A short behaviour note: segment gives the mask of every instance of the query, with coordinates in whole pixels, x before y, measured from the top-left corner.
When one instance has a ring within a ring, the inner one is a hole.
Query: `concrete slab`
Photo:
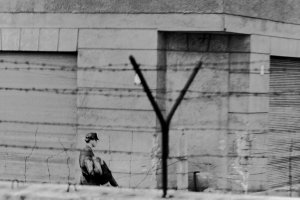
[[[59,29],[42,29],[40,30],[39,43],[39,50],[42,51],[57,51],[58,49]]]
[[[88,48],[109,49],[113,48],[116,49],[157,49],[158,34],[156,30],[136,29],[93,29],[80,29],[79,34],[78,44],[78,48]],[[144,39],[147,38],[147,40]]]
[[[20,29],[16,28],[14,29],[2,29],[2,46],[2,50],[15,51],[19,50],[20,46]]]
[[[59,34],[59,38],[58,51],[75,51],[77,50],[78,36],[78,29],[60,29]]]
[[[39,36],[39,29],[22,29],[21,31],[21,35],[20,50],[31,51],[36,51],[38,50]]]

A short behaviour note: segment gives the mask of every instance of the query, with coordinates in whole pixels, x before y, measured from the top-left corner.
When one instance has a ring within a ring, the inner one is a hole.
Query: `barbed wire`
[[[12,61],[0,59],[0,70],[9,71],[72,71],[84,71],[101,72],[106,71],[115,72],[130,71],[134,72],[133,67],[132,69],[131,64],[127,63],[109,64],[94,66],[87,66],[83,67],[75,65],[65,65],[46,63],[40,63],[25,61]],[[205,69],[217,71],[228,71],[234,73],[262,73],[262,68],[256,69],[258,68],[248,69],[229,69],[228,66],[242,65],[249,64],[260,64],[270,62],[267,60],[259,60],[255,61],[225,62],[207,62],[203,64],[202,69]],[[193,67],[198,63],[177,63],[175,64],[158,64],[154,65],[148,64],[140,64],[142,71],[170,71],[168,70],[175,71],[189,71],[193,70]],[[1,63],[7,64],[22,65],[27,65],[22,67],[14,66],[1,66]],[[263,73],[269,73],[271,69],[263,69]],[[280,70],[285,71],[288,69],[282,67]],[[219,66],[226,66],[226,68],[222,68]],[[274,71],[278,71],[280,69],[276,68]],[[34,66],[41,66],[39,67],[32,67]]]
[[[294,159],[296,160],[300,158],[300,152],[295,152],[291,158],[288,154],[267,155],[269,154],[261,155],[252,154],[248,155],[242,155],[230,154],[226,155],[212,154],[205,154],[178,156],[171,156],[167,159],[174,160],[175,158],[175,161],[169,163],[167,167],[171,167],[185,160],[203,170],[204,168],[198,165],[202,165],[211,168],[215,168],[217,164],[207,163],[206,158],[220,158],[241,159],[247,160],[248,163],[241,164],[245,167],[252,166],[251,159],[256,159],[260,158],[267,159],[271,158],[272,159],[276,157],[284,159],[288,162]],[[49,177],[49,181],[45,180],[41,181],[37,180],[33,180],[29,175],[23,179],[10,178],[0,178],[1,181],[8,181],[20,183],[46,183],[71,184],[77,184],[73,174],[70,173],[70,169],[69,162],[71,158],[74,159],[74,156],[70,156],[69,154],[66,154],[66,166],[69,172],[65,180],[57,181],[51,178],[56,172],[51,173],[49,165],[49,159],[46,159],[48,169]],[[140,177],[137,181],[130,184],[132,188],[138,188],[147,180],[153,175],[159,176],[163,173],[160,171],[161,167],[156,168],[152,166],[149,166],[146,172],[132,171],[122,171],[114,170],[113,174],[117,175],[117,181],[125,178],[129,180],[135,176]],[[83,149],[76,148],[68,148],[61,144],[62,147],[56,148],[49,148],[52,150],[61,150],[56,154],[51,156],[54,157],[59,154],[69,151],[79,151]],[[45,147],[40,148],[39,146],[27,146],[29,147],[14,145],[0,145],[0,147],[4,147],[7,148],[11,147],[16,148],[37,150],[40,149],[45,149]],[[214,178],[228,180],[239,181],[238,174],[230,176],[223,176],[220,174],[214,174]],[[108,153],[112,154],[117,153],[121,153],[118,151],[108,151],[96,150],[95,153]],[[264,184],[275,184],[274,180],[264,180]],[[181,172],[181,174],[194,174],[196,171],[190,171],[185,172]],[[126,152],[122,152],[134,156],[135,152],[128,151]],[[261,181],[261,178],[251,178],[251,181]],[[297,180],[293,180],[292,182],[287,182],[287,184],[297,184]],[[152,158],[153,160],[153,155],[147,154],[149,162]],[[265,172],[260,173],[256,174],[251,173],[251,175],[255,175],[264,174]],[[282,176],[283,179],[288,179],[288,177]],[[27,156],[24,155],[26,161]],[[176,174],[180,174],[180,172],[176,172]],[[295,172],[296,168],[292,170]],[[33,154],[30,151],[29,154]],[[28,158],[27,161],[31,161]],[[269,166],[265,166],[266,169]],[[134,161],[141,160],[138,159]],[[200,159],[203,158],[204,160]],[[235,184],[239,185],[238,183]]]
[[[212,154],[208,153],[198,154],[190,154],[182,156],[178,156],[172,155],[167,158],[170,159],[175,159],[180,161],[182,160],[192,158],[190,159],[199,158],[243,158],[247,159],[268,158],[273,158],[271,159],[278,158],[286,159],[293,158],[300,158],[300,150],[292,150],[294,151],[292,155],[290,155],[290,152],[286,153],[278,152],[280,153],[272,152],[266,152],[254,153],[246,155],[239,155],[235,153],[228,153],[227,155],[221,154]],[[31,150],[28,156],[25,156],[25,161],[27,160],[28,161],[30,156],[32,155],[33,150],[42,150],[59,151],[61,152],[57,154],[59,154],[67,152],[79,152],[84,150],[84,148],[72,148],[66,147],[61,143],[60,143],[62,147],[55,147],[39,146],[35,144],[34,146],[30,145],[20,145],[4,144],[0,144],[0,147],[6,148],[29,149]],[[147,156],[150,158],[148,159],[155,158],[161,158],[161,156],[159,156],[151,155],[151,152],[146,153],[146,152],[127,151],[109,150],[101,150],[98,149],[94,150],[96,153],[107,154],[117,154],[141,156]],[[69,155],[66,157],[70,157]],[[50,156],[53,157],[53,155]]]
[[[21,64],[22,65],[31,65],[40,66],[44,66],[63,67],[61,66],[68,67],[77,67],[77,65],[66,65],[49,63],[37,62],[27,61],[23,61],[13,60],[15,61],[4,59],[0,59],[0,63],[4,63],[17,65]],[[227,62],[229,61],[221,62],[209,62],[205,61],[206,64],[213,65],[228,65],[229,63],[234,64],[242,64],[255,63],[268,62],[271,60],[265,59],[264,60],[244,61],[239,61]],[[104,65],[96,65],[93,67],[101,67],[108,66],[106,67],[116,66],[120,67],[127,66],[131,66],[131,64],[126,62],[122,63],[108,63]],[[164,66],[166,65],[149,64],[141,63],[137,63],[141,66],[150,66],[155,67],[160,66]],[[182,65],[186,66],[190,66],[194,67],[197,62],[191,62],[189,63],[185,63]],[[170,66],[176,66],[179,64],[174,64]]]
[[[130,184],[128,187],[137,188],[144,182],[150,178],[148,177],[154,175],[159,176],[163,173],[160,171],[161,167],[157,167],[156,171],[154,166],[148,168],[147,172],[141,172],[129,171],[131,172],[113,170],[113,174],[117,175],[117,181],[125,178],[129,180],[137,176],[144,176],[136,180],[138,181]],[[11,181],[13,185],[14,182],[21,183],[46,183],[71,184],[77,184],[74,175],[69,175],[66,180],[58,181],[53,180],[49,178],[49,181],[43,181],[33,180],[29,178],[28,180],[24,179],[18,179],[14,178],[10,179],[9,178],[3,179],[5,178],[0,178],[1,181]],[[203,167],[198,166],[201,165],[205,166],[209,165],[209,168],[215,168],[215,165],[211,166],[210,167],[211,163],[206,163],[200,160],[196,159],[198,161],[192,160],[188,160],[191,159],[203,157],[205,158],[209,157],[211,158],[215,157],[219,157],[223,158],[224,156],[219,155],[205,154],[197,155],[187,156],[183,159],[188,159],[187,161],[192,164],[196,164],[198,168],[203,170]],[[222,179],[235,181],[239,181],[239,178],[235,177],[239,174],[234,175],[233,173],[231,178],[228,174],[227,176],[223,176],[220,174],[214,174],[214,178],[221,180]],[[168,159],[176,159],[176,160],[168,164],[168,168],[181,162],[183,157],[175,157],[171,157]],[[229,158],[244,158],[248,160],[252,158],[259,158],[256,156],[239,156],[229,155]],[[176,174],[194,174],[195,172],[194,170],[190,171],[185,172],[176,172]],[[297,184],[298,180],[294,180],[291,182],[286,181],[286,185],[293,184]],[[274,184],[274,181],[270,180],[264,180],[264,184]],[[251,175],[264,175],[265,171],[260,173],[251,173]],[[261,178],[251,178],[251,181],[261,181]],[[244,168],[248,165],[251,166],[251,162],[248,164],[244,164]],[[71,159],[69,155],[68,156],[67,160]],[[297,155],[297,157],[292,158],[299,158],[300,155]],[[284,189],[284,191],[289,191],[289,189]],[[234,183],[239,186],[241,184]],[[236,190],[237,192],[241,192],[240,190]],[[267,158],[266,156],[261,158]],[[281,178],[287,178],[286,176]],[[49,174],[50,177],[50,171]],[[48,168],[49,170],[49,165]]]
[[[114,64],[108,64],[100,66],[86,66],[82,67],[75,65],[59,65],[48,63],[38,63],[26,61],[11,61],[0,59],[0,71],[69,71],[106,72],[118,72],[133,71],[130,64],[126,63]],[[0,87],[0,91],[27,92],[50,93],[66,95],[100,95],[108,97],[131,98],[145,98],[146,96],[140,88],[87,88],[39,88],[33,87],[29,88],[21,87]],[[73,181],[71,174],[71,157],[69,152],[81,152],[81,148],[66,147],[60,140],[60,146],[56,147],[38,146],[36,140],[36,133],[34,145],[22,145],[0,144],[0,147],[5,148],[7,157],[8,153],[7,149],[12,148],[30,150],[28,154],[24,155],[24,162],[25,168],[24,181],[27,182],[27,164],[33,154],[33,151],[41,150],[58,151],[58,152],[45,158],[47,167],[48,177],[49,182],[56,182],[52,178],[49,165],[51,159],[62,154],[66,159],[64,164],[67,169],[67,175],[65,180],[59,183],[69,183]],[[201,158],[228,158],[232,159],[241,158],[248,161],[251,159],[272,159],[279,158],[283,161],[290,162],[294,160],[300,159],[300,152],[294,150],[293,155],[289,152],[283,153],[279,151],[269,152],[265,151],[258,153],[249,153],[240,155],[236,153],[220,154],[192,154],[181,156],[170,155],[167,159],[172,159],[176,160],[167,166],[171,167],[184,159],[197,164],[202,164]],[[246,62],[230,62],[230,60],[226,62],[206,62],[203,66],[203,70],[223,71],[233,73],[256,73],[261,75],[276,72],[284,72],[292,69],[281,67],[277,67],[274,69],[270,69],[256,65],[253,69],[238,69],[244,65],[249,68],[251,64],[259,64],[263,65],[270,60],[262,60]],[[59,126],[81,127],[108,130],[126,131],[130,130],[156,132],[161,130],[155,126],[126,126],[85,124],[73,123],[49,122],[7,120],[3,119],[0,123]],[[300,91],[296,90],[290,90],[271,92],[208,92],[204,91],[188,90],[188,95],[197,95],[195,96],[188,96],[183,100],[188,100],[208,98],[236,96],[238,97],[243,96],[294,96],[298,98]],[[157,71],[191,71],[197,63],[175,63],[177,64],[155,65],[139,64],[143,67],[142,71],[156,72]],[[205,131],[212,130],[225,131],[230,134],[239,131],[256,134],[275,132],[280,132],[280,130],[273,129],[263,130],[234,129],[230,128],[189,127],[183,129],[187,131]],[[154,155],[150,153],[130,151],[118,151],[107,149],[109,150],[95,150],[95,152],[105,154],[116,154],[147,157],[150,159],[156,158],[161,159],[160,155]],[[152,92],[157,94],[156,99],[173,101],[172,94],[181,92],[180,90],[152,89]],[[135,171],[125,172],[115,171],[112,173],[121,174],[127,174],[128,176],[145,175],[136,183],[135,187],[139,187],[147,178],[155,168],[149,166],[147,172],[133,172]],[[298,133],[298,130],[283,130],[284,133]],[[184,128],[171,127],[170,131],[180,131]],[[9,66],[9,64],[16,65],[26,65],[24,66]],[[79,107],[79,109],[88,109],[88,107]],[[283,142],[283,144],[289,145],[291,143]],[[156,171],[155,174],[158,175],[161,173]],[[5,180],[12,181],[16,180],[7,179]],[[7,66],[1,66],[2,63]],[[155,169],[160,171],[160,168]]]
[[[61,95],[91,95],[95,96],[96,95],[108,97],[129,98],[143,98],[147,97],[142,91],[138,89],[124,88],[123,89],[117,88],[108,88],[104,89],[100,88],[78,88],[74,89],[68,88],[38,88],[34,87],[30,88],[18,87],[0,87],[0,91],[9,91],[26,92],[49,93]],[[272,96],[296,96],[300,95],[300,91],[296,90],[286,90],[270,92],[240,92],[236,91],[222,92],[210,92],[202,91],[188,90],[186,95],[197,94],[199,96],[189,96],[182,99],[189,100],[205,98],[221,97],[236,96],[236,97],[249,96],[271,97]],[[180,90],[168,90],[164,92],[159,89],[154,89],[151,91],[160,94],[156,94],[155,98],[168,101],[174,101],[175,98],[166,97],[162,97],[163,95],[167,95],[171,93],[180,93]],[[117,92],[124,92],[122,93],[114,94]],[[128,94],[124,94],[125,91]],[[142,94],[136,94],[140,92]],[[110,93],[107,92],[110,91]]]
[[[154,126],[143,126],[121,125],[106,125],[88,124],[74,123],[52,122],[32,121],[10,120],[6,120],[0,119],[0,125],[1,123],[6,124],[4,123],[13,124],[22,124],[35,125],[42,126],[40,125],[51,126],[60,126],[86,128],[92,128],[96,130],[102,130],[131,131],[137,131],[137,132],[148,130],[149,133],[153,133],[160,132],[160,127]],[[178,127],[174,126],[170,126],[170,131],[225,131],[229,133],[239,132],[243,132],[247,131],[247,133],[257,134],[270,133],[270,132],[275,133],[279,132],[290,133],[298,133],[298,131],[296,130],[280,130],[272,128],[266,129],[250,129],[248,126],[247,130],[246,130],[242,128],[235,128],[221,127],[217,128],[211,127],[194,127],[184,128],[180,126]],[[23,131],[18,131],[21,132]]]
[[[136,131],[147,130],[151,133],[161,132],[161,128],[156,126],[143,126],[121,125],[102,125],[92,124],[74,123],[52,122],[32,121],[12,120],[8,120],[0,119],[0,123],[17,124],[37,125],[39,126],[43,125],[48,126],[60,126],[86,128],[92,128],[96,130],[100,129],[103,130],[107,130],[128,131],[132,131],[132,130]],[[279,130],[274,128],[262,129],[250,129],[248,126],[246,130],[242,128],[238,128],[218,127],[219,128],[211,127],[183,127],[170,126],[170,131],[225,131],[229,133],[239,132],[243,132],[248,131],[246,132],[254,134],[271,133],[269,132],[275,133],[279,132],[290,133],[298,133],[298,130]]]
[[[20,145],[4,144],[0,144],[0,147],[9,148],[26,149],[42,150],[59,151],[63,151],[63,152],[67,151],[72,152],[79,152],[85,149],[83,148],[78,148],[60,147],[53,147],[41,146],[33,145],[35,146],[27,145]],[[106,154],[123,154],[130,155],[132,154],[137,155],[148,156],[149,154],[150,153],[140,152],[123,151],[111,150],[95,150],[95,152]]]

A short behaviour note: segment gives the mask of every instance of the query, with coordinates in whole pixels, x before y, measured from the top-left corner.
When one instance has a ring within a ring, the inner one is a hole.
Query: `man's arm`
[[[103,161],[98,157],[93,157],[93,160],[95,168],[95,172],[99,173],[101,176],[103,173],[101,165],[103,165]]]
[[[88,174],[93,176],[95,172],[94,173],[94,168],[93,161],[89,159],[85,159],[85,164]]]

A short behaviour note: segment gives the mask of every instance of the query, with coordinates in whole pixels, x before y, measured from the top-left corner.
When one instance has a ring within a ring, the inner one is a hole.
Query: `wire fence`
[[[189,188],[197,190],[195,183],[202,189],[213,188],[227,193],[228,188],[232,191],[251,191],[251,185],[260,185],[261,189],[254,187],[253,192],[288,186],[289,193],[295,190],[292,186],[298,185],[300,152],[298,146],[299,140],[298,135],[299,129],[278,129],[273,127],[255,128],[244,125],[237,127],[230,127],[226,125],[216,125],[209,120],[207,124],[194,126],[173,124],[170,128],[170,136],[175,138],[177,133],[185,132],[188,142],[186,151],[177,146],[178,141],[171,143],[168,167],[171,188],[176,188],[177,176],[182,173],[189,177]],[[130,133],[132,138],[133,132],[150,134],[153,140],[158,138],[161,129],[157,124],[141,125],[133,123],[131,125],[101,124],[94,122],[87,123],[81,122],[31,120],[25,118],[21,119],[17,117],[19,110],[9,110],[15,117],[7,117],[5,111],[0,116],[0,131],[3,139],[0,143],[0,149],[1,171],[0,180],[26,182],[76,183],[78,172],[78,154],[82,149],[74,139],[80,140],[80,135],[76,135],[77,129],[89,130]],[[159,140],[146,152],[131,149],[140,141],[132,141],[131,146],[112,150],[110,146],[105,149],[96,149],[96,153],[106,159],[121,186],[134,188],[158,186],[161,173],[161,152]],[[124,87],[100,87],[56,88],[35,86],[31,87],[0,86],[0,96],[9,92],[16,94],[25,93],[29,95],[38,94],[70,95],[76,97],[81,96],[99,96],[117,98],[120,102],[124,99],[138,99],[144,102],[147,97],[142,87],[125,85]],[[46,63],[23,62],[0,59],[0,73],[23,72],[37,73],[65,72],[112,73],[129,71],[134,77],[135,73],[129,63],[109,64],[98,66],[87,66],[83,67],[63,65],[53,65]],[[294,98],[296,112],[299,106],[300,89],[280,90],[265,92],[226,91],[203,91],[199,89],[188,89],[183,101],[187,103],[204,100],[213,100],[217,98],[244,97],[263,97]],[[201,69],[217,73],[227,73],[268,75],[277,72],[287,73],[289,69],[284,67],[273,69],[242,67],[270,62],[266,59],[250,62],[205,62]],[[183,73],[192,71],[196,63],[186,63],[182,64],[154,65],[140,64],[142,72],[174,72]],[[228,135],[228,139],[222,139],[220,143],[214,145],[215,153],[207,152],[199,152],[207,147],[206,142],[201,143],[205,148],[197,147],[193,138],[196,134],[210,134],[215,132]],[[167,88],[160,89],[150,89],[156,99],[165,102],[173,102],[182,90]],[[69,133],[74,140],[68,141],[69,136],[63,135],[53,138],[41,131],[44,126],[63,128],[72,128],[73,134]],[[271,150],[268,145],[275,133],[279,133],[283,136],[273,144]],[[78,106],[77,110],[94,110],[98,107]],[[119,108],[99,108],[102,110],[107,109],[113,112]],[[22,135],[22,137],[12,138],[11,133]],[[186,170],[177,171],[181,166],[188,166]],[[261,135],[267,135],[261,140],[269,140],[260,143]],[[0,105],[4,108],[8,102],[4,101]],[[149,108],[139,110],[150,112]],[[189,152],[183,155],[177,155],[185,151]],[[118,135],[114,138],[108,136],[109,140],[115,139]],[[189,142],[194,142],[193,146],[189,146]],[[79,82],[81,77],[75,77]],[[129,108],[128,111],[138,111]],[[285,164],[281,165],[278,160]],[[48,138],[52,142],[47,142]]]

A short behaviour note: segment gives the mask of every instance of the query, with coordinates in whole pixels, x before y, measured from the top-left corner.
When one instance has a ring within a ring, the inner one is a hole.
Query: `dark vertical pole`
[[[168,184],[168,169],[167,164],[169,152],[169,126],[168,124],[162,128],[162,174],[163,192],[163,197],[165,198],[167,194]]]
[[[163,198],[165,198],[167,194],[168,182],[168,174],[167,161],[169,154],[169,128],[171,120],[176,110],[183,98],[188,89],[195,77],[202,65],[202,62],[199,62],[185,85],[179,96],[176,100],[170,112],[165,120],[157,104],[145,79],[140,69],[139,68],[139,64],[137,64],[133,56],[129,57],[131,64],[132,64],[135,71],[139,77],[143,86],[144,90],[145,91],[154,110],[160,122],[162,134],[162,172],[163,194]]]

